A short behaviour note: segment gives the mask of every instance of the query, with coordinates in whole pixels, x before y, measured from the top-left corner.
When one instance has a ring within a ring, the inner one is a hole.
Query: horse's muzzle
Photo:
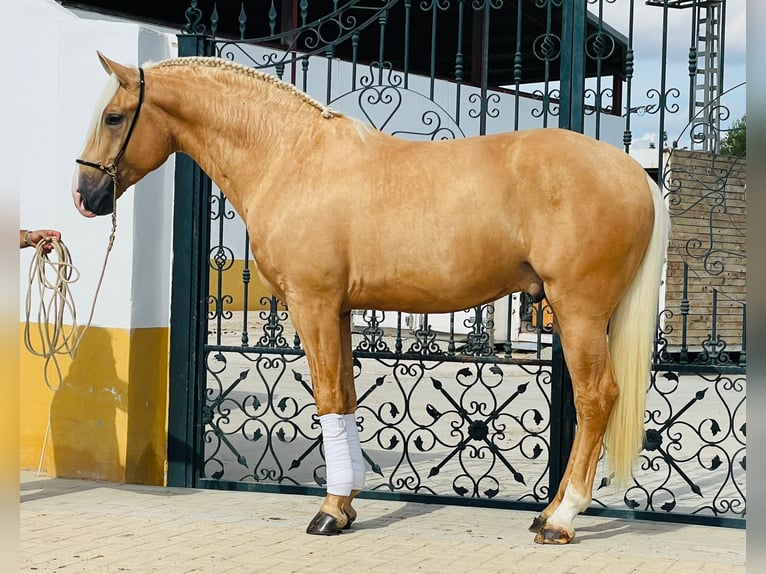
[[[72,193],[75,206],[82,215],[86,217],[96,217],[96,214],[87,209],[84,204],[82,196],[79,192],[75,190]]]
[[[95,183],[86,178],[76,174],[73,183],[72,190],[72,194],[75,206],[82,215],[88,217],[92,217],[112,214],[114,207],[114,201],[113,184],[111,178],[107,176],[99,178]]]
[[[109,215],[113,212],[114,206],[114,197],[110,190],[109,194],[105,194],[95,197],[92,196],[88,197],[83,197],[83,201],[82,205],[86,211],[90,212],[97,216]]]

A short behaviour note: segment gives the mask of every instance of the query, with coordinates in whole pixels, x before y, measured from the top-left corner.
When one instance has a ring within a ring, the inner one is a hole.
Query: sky
[[[635,59],[631,107],[639,107],[658,103],[657,96],[652,97],[651,90],[659,90],[661,83],[663,8],[646,5],[645,0],[634,0],[634,39],[633,46]],[[677,113],[666,114],[665,127],[669,142],[678,139],[681,147],[688,144],[688,130],[684,131],[688,122],[689,77],[688,59],[692,28],[692,8],[672,9],[668,9],[668,46],[666,90],[676,88],[679,92],[678,97],[669,97],[668,105],[678,104]],[[745,81],[746,45],[746,0],[727,0],[724,54],[724,92]],[[599,5],[603,6],[603,17],[605,22],[627,36],[628,30],[630,0],[589,0],[588,9],[596,15],[599,10]],[[661,139],[659,132],[659,119],[657,114],[634,114],[631,121],[634,148],[647,148],[651,142],[659,146]],[[728,108],[729,118],[721,121],[721,128],[728,128],[736,120],[745,115],[745,86],[733,90],[724,96],[722,103]]]

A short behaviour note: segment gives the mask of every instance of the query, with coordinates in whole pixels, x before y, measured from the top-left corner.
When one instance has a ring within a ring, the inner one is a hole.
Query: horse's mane
[[[144,68],[156,67],[154,68],[177,66],[200,66],[218,68],[255,78],[273,85],[278,88],[293,94],[303,101],[316,108],[322,112],[322,116],[327,119],[340,116],[341,114],[322,104],[290,83],[285,82],[270,74],[235,62],[215,57],[179,57],[145,64]]]

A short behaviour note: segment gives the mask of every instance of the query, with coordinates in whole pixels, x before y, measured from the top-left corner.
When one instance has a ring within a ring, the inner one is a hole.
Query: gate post
[[[168,420],[168,459],[167,482],[169,486],[194,487],[196,478],[196,461],[200,459],[198,441],[202,434],[198,428],[201,418],[198,413],[201,403],[198,394],[205,385],[198,385],[202,361],[200,355],[206,335],[207,319],[207,298],[209,265],[200,255],[208,254],[209,220],[208,214],[211,181],[196,163],[187,155],[177,154],[175,160],[175,172],[173,222],[173,256],[171,297]],[[210,55],[212,44],[209,37],[201,35],[178,35],[178,56]]]
[[[556,494],[568,462],[576,428],[576,414],[573,397],[572,382],[564,358],[559,334],[554,332],[552,350],[551,383],[551,412],[550,435],[551,439],[549,455],[549,500],[552,501]]]
[[[584,129],[585,69],[585,47],[587,7],[585,0],[563,0],[562,11],[560,103],[559,110],[559,127],[583,133]],[[551,425],[551,440],[549,462],[549,501],[554,498],[564,473],[572,447],[576,425],[576,420],[571,379],[564,358],[559,334],[554,332],[552,352]]]
[[[563,0],[562,14],[561,69],[559,119],[559,127],[583,133],[584,129],[585,69],[585,55],[586,21],[587,11],[586,0]]]

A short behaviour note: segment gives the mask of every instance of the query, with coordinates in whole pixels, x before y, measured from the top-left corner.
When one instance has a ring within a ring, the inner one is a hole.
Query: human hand
[[[53,248],[52,239],[59,241],[61,240],[61,234],[58,230],[44,229],[43,229],[26,232],[25,237],[29,245],[36,247],[40,241],[44,241],[40,249],[46,254],[51,252]],[[21,246],[23,247],[29,246],[25,244]]]

